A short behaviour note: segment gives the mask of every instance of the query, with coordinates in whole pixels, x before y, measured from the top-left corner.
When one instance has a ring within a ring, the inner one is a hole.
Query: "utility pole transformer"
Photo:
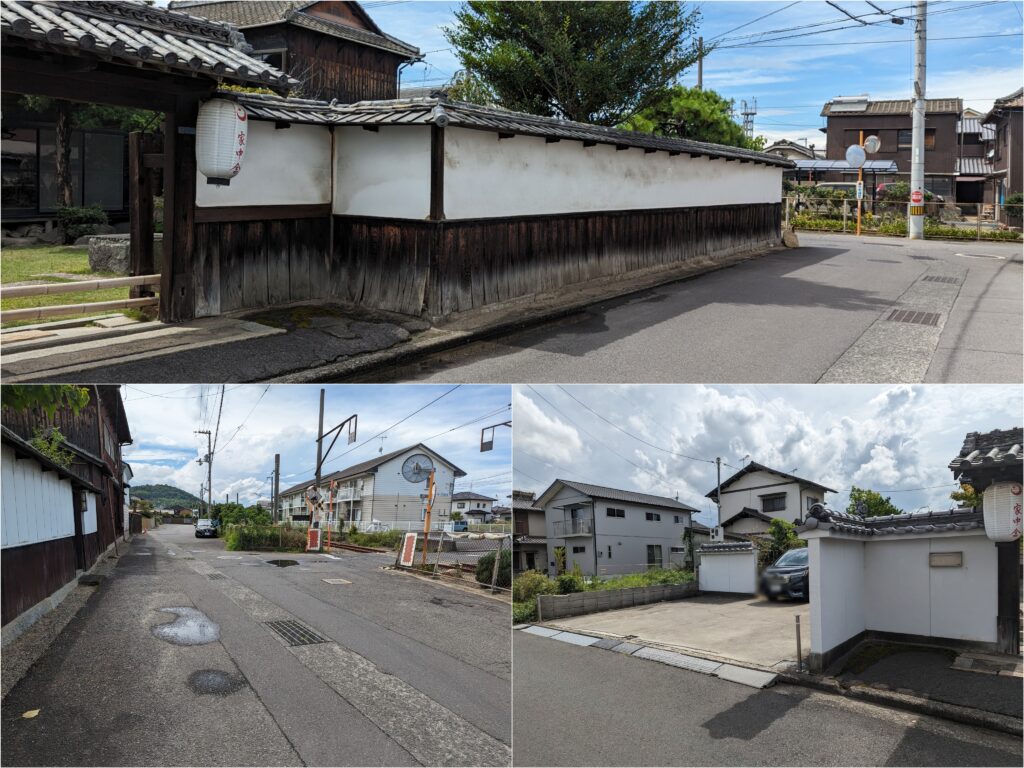
[[[927,4],[926,0],[916,0],[914,4],[915,8],[915,52],[912,119],[912,146],[910,192],[910,200],[908,210],[908,234],[910,239],[924,239],[924,180],[925,166],[924,153],[926,97],[926,24]]]

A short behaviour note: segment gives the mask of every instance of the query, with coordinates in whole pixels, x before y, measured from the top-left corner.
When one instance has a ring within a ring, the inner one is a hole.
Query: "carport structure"
[[[257,86],[285,94],[299,82],[248,54],[249,47],[238,29],[228,24],[208,21],[177,11],[131,2],[56,2],[50,0],[4,2],[1,18],[3,92],[155,111],[165,114],[162,152],[147,153],[130,172],[132,274],[150,274],[154,268],[151,244],[152,209],[144,198],[153,188],[139,189],[143,168],[161,169],[163,177],[164,201],[163,263],[160,281],[160,318],[165,321],[189,319],[194,313],[193,239],[197,174],[195,152],[196,122],[200,101],[211,97],[220,85]]]

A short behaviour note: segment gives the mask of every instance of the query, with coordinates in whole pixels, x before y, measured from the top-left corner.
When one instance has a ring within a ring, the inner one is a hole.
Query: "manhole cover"
[[[296,620],[278,620],[265,622],[267,626],[281,637],[290,646],[297,646],[331,642]]]
[[[911,310],[893,310],[887,319],[889,321],[930,326],[937,326],[940,318],[940,314]]]
[[[922,278],[922,281],[955,285],[960,283],[960,278],[954,276],[932,275],[927,275]]]
[[[298,561],[293,560],[276,559],[278,560],[271,560],[265,561],[269,564],[279,567],[287,567],[294,566],[298,565]]]
[[[209,579],[212,580],[221,580],[225,579],[225,578],[224,574],[219,573],[215,573],[213,574],[209,574]]]
[[[341,578],[324,578],[323,581],[329,584],[334,584],[338,585],[343,584],[351,584],[352,582],[348,580]]]

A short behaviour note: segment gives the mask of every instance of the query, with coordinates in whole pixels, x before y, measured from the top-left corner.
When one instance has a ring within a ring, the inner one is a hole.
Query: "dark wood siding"
[[[290,25],[276,25],[246,30],[246,39],[257,50],[286,49],[286,68],[291,75],[303,82],[296,95],[323,100],[337,99],[344,104],[364,100],[394,99],[398,96],[397,77],[398,66],[406,59],[397,54]]]
[[[829,116],[827,123],[827,142],[826,155],[828,159],[844,159],[847,148],[860,130],[878,135],[881,141],[881,151],[868,157],[873,160],[896,160],[899,174],[910,174],[911,152],[909,148],[899,150],[898,131],[912,129],[912,117],[910,113],[903,115],[855,115]],[[959,153],[959,143],[956,128],[958,118],[957,114],[938,114],[928,113],[926,117],[926,130],[935,129],[935,148],[925,152],[926,175],[952,175],[955,171],[955,163]],[[833,181],[850,180],[850,177],[841,178],[837,176]]]
[[[4,549],[0,563],[2,575],[2,621],[4,625],[76,578],[74,542],[72,536],[23,546]]]

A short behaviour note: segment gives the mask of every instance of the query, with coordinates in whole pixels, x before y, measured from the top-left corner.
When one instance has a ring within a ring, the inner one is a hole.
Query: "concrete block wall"
[[[613,590],[574,593],[567,595],[538,595],[538,621],[545,621],[671,600],[676,600],[695,596],[699,593],[696,583],[677,585],[660,585]]]

